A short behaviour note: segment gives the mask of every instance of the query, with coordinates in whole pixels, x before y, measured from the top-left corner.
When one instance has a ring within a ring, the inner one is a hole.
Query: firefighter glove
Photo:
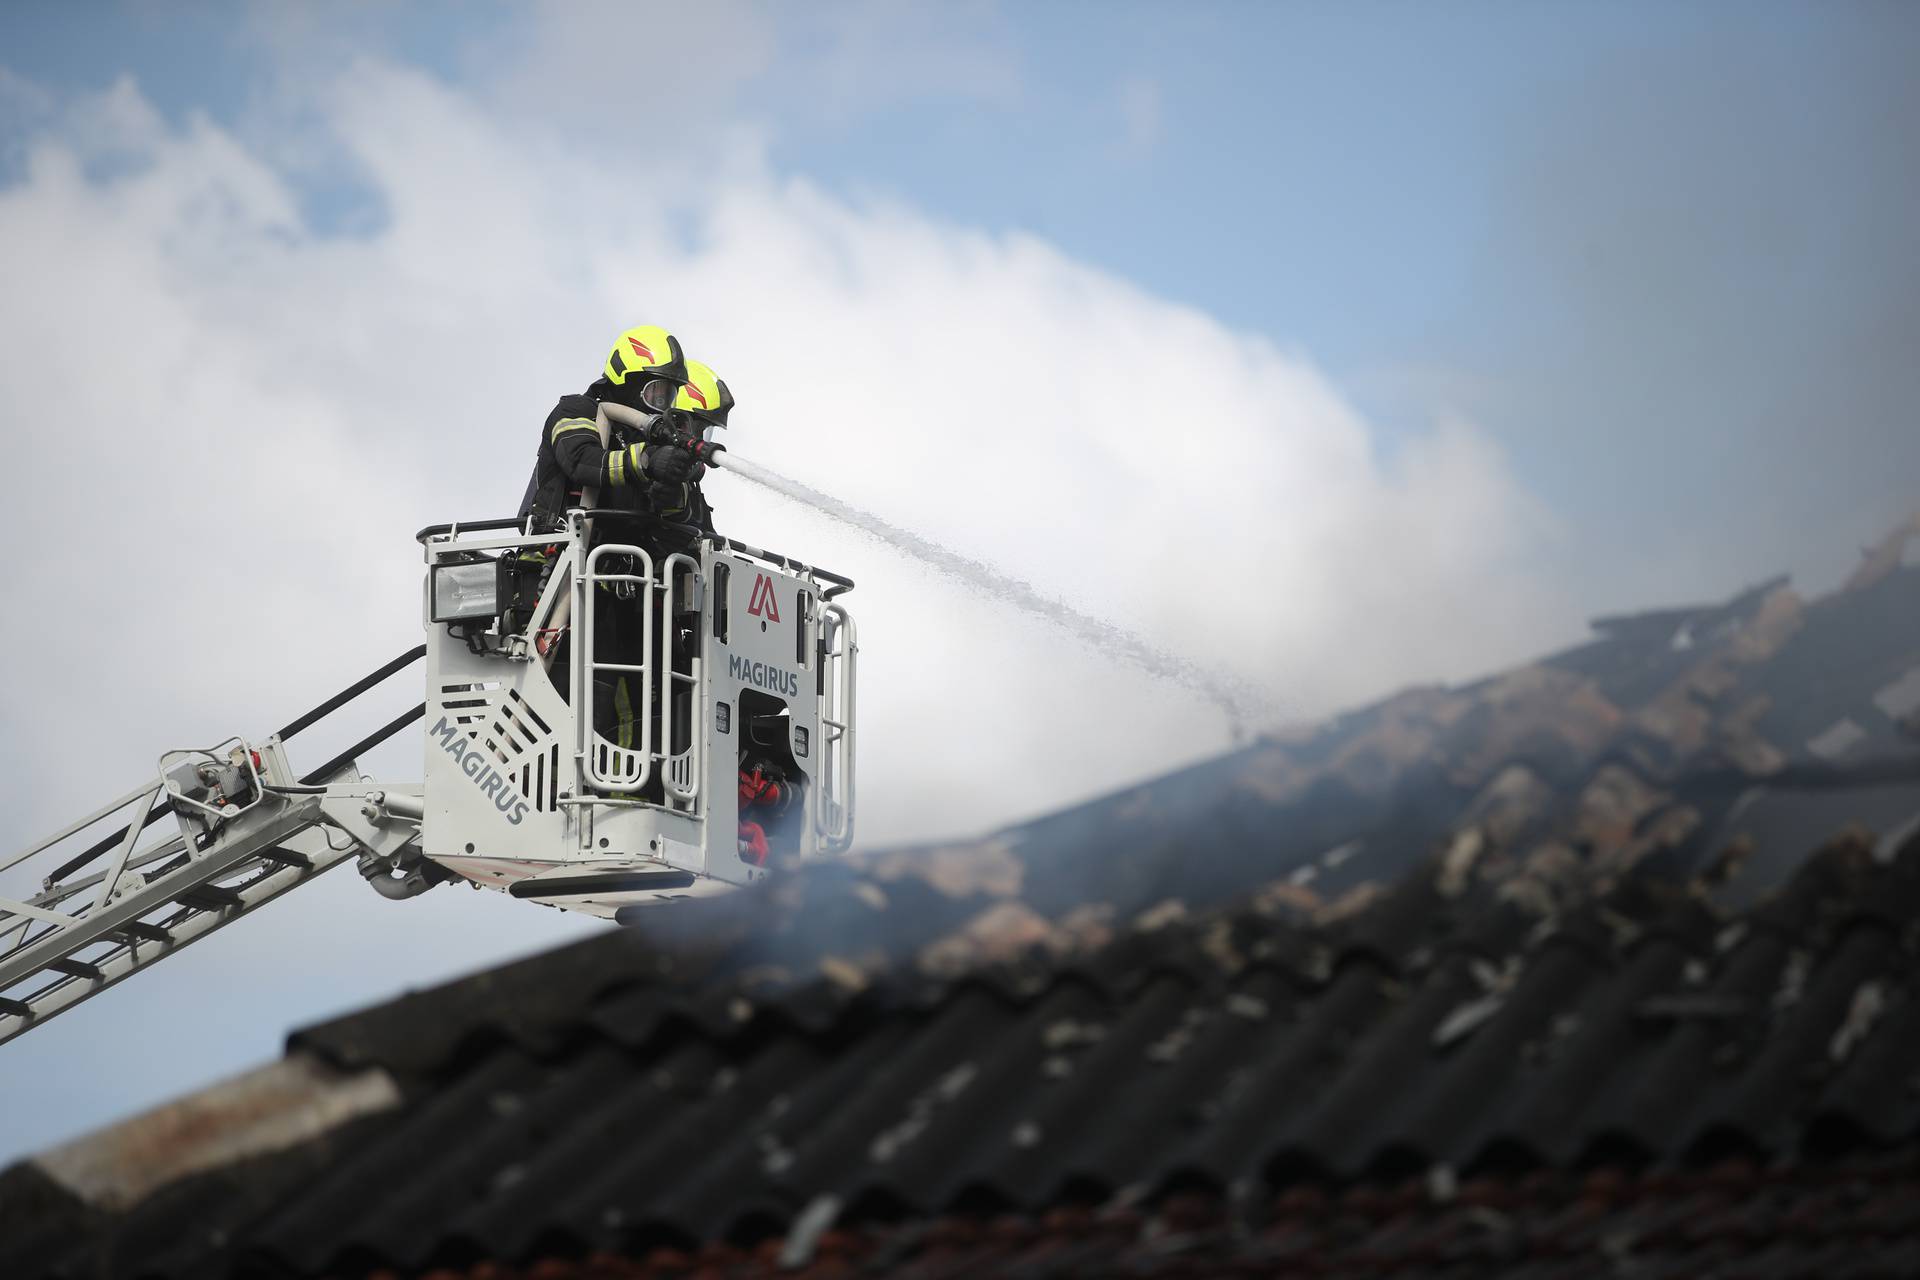
[[[670,484],[684,483],[691,477],[695,463],[691,452],[681,446],[663,446],[657,445],[645,451],[644,457],[646,472],[655,481]]]

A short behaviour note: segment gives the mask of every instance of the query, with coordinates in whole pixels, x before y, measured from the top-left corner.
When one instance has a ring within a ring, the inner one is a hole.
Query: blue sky
[[[277,724],[416,639],[413,528],[518,498],[533,426],[624,324],[665,318],[741,392],[734,446],[1267,688],[1285,720],[1311,718],[1421,680],[1461,679],[1578,639],[1586,615],[1722,595],[1783,568],[1814,591],[1834,583],[1864,542],[1920,504],[1920,145],[1920,9],[1900,4],[708,4],[702,5],[11,3],[0,12],[0,415],[13,456],[0,497],[27,527],[55,527],[71,445],[37,425],[66,418],[117,423],[139,464],[98,472],[95,499],[158,547],[199,547],[213,520],[279,573],[219,591],[130,574],[109,602],[40,561],[15,586],[70,620],[35,685],[0,689],[0,731],[21,767],[0,784],[18,842],[144,777],[159,750]],[[1209,708],[948,589],[824,523],[735,488],[715,495],[723,525],[855,573],[865,646],[863,829],[879,842],[982,830],[1220,749],[1225,733]],[[485,893],[390,907],[350,880],[312,890],[0,1052],[0,1067],[58,1082],[62,1104],[0,1123],[0,1151],[23,1150],[270,1055],[287,1028],[578,930]],[[183,679],[156,682],[120,643],[126,615],[148,618]],[[109,523],[74,531],[67,562],[120,564],[128,549]],[[151,1052],[137,1078],[102,1051],[134,1026]],[[348,627],[266,625],[318,614]]]
[[[745,72],[738,107],[767,128],[773,165],[860,198],[903,200],[955,224],[1032,233],[1168,298],[1312,354],[1392,434],[1445,408],[1476,414],[1520,462],[1524,478],[1574,521],[1574,542],[1592,546],[1610,512],[1633,512],[1640,552],[1673,535],[1742,534],[1754,550],[1731,561],[1750,575],[1774,564],[1832,577],[1863,525],[1902,503],[1887,463],[1917,461],[1878,394],[1848,378],[1873,357],[1848,341],[1804,351],[1803,327],[1843,331],[1872,293],[1893,294],[1890,343],[1911,337],[1916,202],[1907,114],[1920,19],[1898,4],[1339,4],[1084,4],[1062,0],[1028,6],[833,6],[769,13],[770,48],[742,51],[723,35],[698,55]],[[242,122],[269,72],[262,7],[239,4],[61,4],[24,0],[3,16],[8,68],[56,89],[95,88],[129,72],[163,110]],[[510,4],[341,5],[300,26],[337,54],[380,52],[463,84],[541,16]],[[1767,492],[1789,529],[1729,518],[1712,489],[1781,489],[1767,459],[1804,464],[1824,440],[1851,435],[1828,485]],[[306,188],[318,225],[357,226],[377,215],[347,179]],[[1709,588],[1709,581],[1637,581],[1602,557],[1587,565],[1608,597]],[[1797,548],[1808,521],[1864,486],[1871,514]],[[920,65],[931,47],[949,54],[921,84],[886,77],[899,45]],[[1688,333],[1688,352],[1665,350],[1662,311],[1721,334]],[[634,12],[619,37],[647,49],[647,18]],[[1604,260],[1612,288],[1596,288],[1585,264]],[[1673,238],[1691,264],[1665,275]],[[1696,574],[1729,558],[1689,555]],[[1645,330],[1614,316],[1638,306]],[[1758,457],[1732,458],[1751,437]]]
[[[820,57],[870,6],[818,10],[822,31],[782,16],[783,57],[754,74],[743,99],[771,127],[778,164],[851,192],[903,198],[958,223],[1036,233],[1165,295],[1309,348],[1344,371],[1437,360],[1430,345],[1449,323],[1474,314],[1498,192],[1539,100],[1610,59],[1627,82],[1637,59],[1676,48],[1694,62],[1850,39],[1808,10],[1774,9],[1733,28],[1723,5],[1650,12],[1626,6],[1109,5],[1063,2],[1027,6],[955,5],[896,23],[917,40],[953,40],[972,56],[923,87],[887,86],[870,99],[843,66],[823,91]],[[232,121],[260,91],[259,33],[249,5],[62,4],[25,0],[8,14],[9,67],[66,89],[101,88],[126,71],[171,115],[200,109]],[[355,50],[378,49],[459,82],[483,65],[488,36],[536,20],[512,4],[335,6]],[[334,213],[341,191],[314,192],[322,217]]]
[[[963,225],[1032,232],[1162,295],[1308,351],[1389,425],[1428,416],[1440,394],[1485,417],[1549,499],[1591,521],[1623,498],[1594,492],[1596,474],[1666,505],[1692,505],[1741,436],[1741,423],[1601,426],[1579,377],[1585,339],[1567,257],[1618,232],[1621,273],[1634,272],[1634,235],[1692,234],[1694,251],[1723,243],[1719,229],[1771,204],[1781,224],[1750,260],[1701,266],[1701,323],[1762,324],[1764,342],[1788,342],[1786,316],[1837,325],[1884,270],[1912,287],[1912,149],[1898,114],[1920,27],[1908,6],[1512,4],[1083,4],[1061,1],[1030,6],[847,6],[773,15],[778,45],[743,86],[742,105],[770,128],[774,164],[854,194],[902,199]],[[130,72],[163,110],[242,118],[264,75],[258,8],[236,4],[63,4],[24,0],[4,14],[8,68],[54,87],[88,89]],[[322,26],[339,50],[378,50],[458,81],[486,73],[488,45],[539,19],[509,3],[332,6]],[[955,63],[922,85],[855,83],[889,57],[889,38],[956,49]],[[1696,395],[1619,352],[1619,367],[1583,371],[1627,383],[1604,391],[1643,414]],[[1564,165],[1586,169],[1597,203],[1571,210],[1541,187]],[[308,192],[322,223],[368,217],[348,186]],[[1681,452],[1669,478],[1648,475],[1635,453],[1648,431]],[[827,50],[869,26],[877,31],[851,70]],[[1761,417],[1780,394],[1755,392],[1727,411]],[[1789,550],[1779,533],[1754,531],[1774,558]],[[1777,432],[1767,447],[1807,444],[1806,432]],[[1834,274],[1821,257],[1853,248]],[[645,18],[625,37],[646,48]],[[1669,227],[1694,212],[1710,226]],[[1629,300],[1659,308],[1661,289]]]
[[[1572,553],[1611,603],[1721,586],[1708,572],[1755,574],[1776,566],[1831,578],[1869,526],[1906,501],[1893,478],[1919,459],[1900,415],[1901,350],[1914,335],[1916,189],[1910,70],[1920,49],[1920,17],[1898,5],[1096,4],[776,7],[765,48],[721,40],[698,53],[741,74],[739,109],[766,127],[772,164],[859,198],[900,200],[960,225],[1033,233],[1163,296],[1310,354],[1393,436],[1447,409],[1473,414],[1512,453],[1529,485],[1569,518],[1575,548],[1616,540],[1638,558],[1709,536],[1749,550],[1687,550],[1668,575],[1581,550]],[[8,68],[58,88],[97,87],[128,71],[163,110],[240,121],[262,92],[263,9],[246,5],[57,4],[26,0],[4,15]],[[459,82],[487,75],[494,56],[541,16],[511,4],[332,5],[298,40],[318,51],[383,53]],[[376,215],[345,181],[306,190],[320,223],[350,227]],[[647,49],[647,19],[636,11],[619,37]],[[1875,344],[1845,330],[1859,323],[1895,327]],[[1840,526],[1807,542],[1807,521],[1825,517]],[[911,73],[887,73],[904,49]]]

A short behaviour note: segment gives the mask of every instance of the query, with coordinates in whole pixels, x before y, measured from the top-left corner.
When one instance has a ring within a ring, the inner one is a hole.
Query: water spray
[[[1053,625],[1100,652],[1123,660],[1157,678],[1170,680],[1205,696],[1227,715],[1236,738],[1245,720],[1268,713],[1267,700],[1250,684],[1211,671],[1109,621],[1089,615],[1023,581],[832,496],[728,452],[708,452],[704,460],[796,502],[818,510],[909,555],[975,591]]]
[[[821,512],[920,561],[974,591],[1055,626],[1099,652],[1120,659],[1157,678],[1169,680],[1204,696],[1225,712],[1236,739],[1247,719],[1272,719],[1271,701],[1248,682],[1209,670],[1111,622],[1089,615],[1025,582],[855,506],[734,454],[725,445],[679,430],[670,415],[656,417],[610,402],[602,403],[603,414],[645,433],[651,443],[686,448],[698,461],[732,473],[788,499]]]

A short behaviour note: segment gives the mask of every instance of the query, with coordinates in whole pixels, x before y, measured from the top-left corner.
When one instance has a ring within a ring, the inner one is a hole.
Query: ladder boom
[[[18,1036],[353,857],[387,897],[406,896],[434,883],[418,873],[419,787],[382,786],[363,779],[353,759],[418,719],[420,708],[396,718],[314,771],[295,776],[285,754],[284,740],[330,717],[425,654],[418,645],[332,697],[260,745],[167,753],[158,780],[123,795],[0,864],[0,1043]],[[179,829],[143,844],[153,823],[174,816]],[[36,882],[38,890],[14,897],[5,890]]]

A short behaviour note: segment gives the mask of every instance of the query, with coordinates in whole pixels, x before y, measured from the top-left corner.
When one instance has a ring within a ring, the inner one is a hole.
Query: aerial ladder
[[[558,530],[508,518],[432,526],[417,534],[425,560],[425,640],[267,737],[165,752],[155,777],[0,863],[0,1042],[17,1036],[350,860],[380,895],[401,900],[460,879],[534,902],[623,921],[661,902],[745,885],[784,866],[845,851],[853,837],[857,633],[841,597],[852,580],[746,543],[618,510],[569,510]],[[289,759],[290,741],[347,713],[418,665],[425,675],[422,701],[318,766],[301,771]],[[366,777],[357,759],[416,725],[423,725],[423,779],[398,783]],[[744,777],[778,802],[743,812]]]

